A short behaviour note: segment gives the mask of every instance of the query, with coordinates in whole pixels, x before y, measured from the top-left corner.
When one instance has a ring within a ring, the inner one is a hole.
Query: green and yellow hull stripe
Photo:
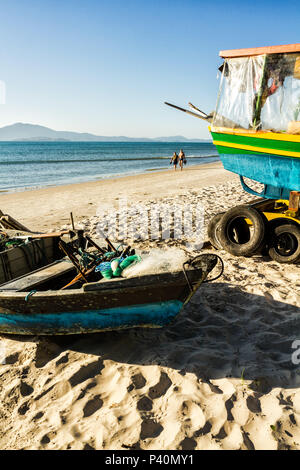
[[[300,135],[292,135],[267,132],[255,132],[251,131],[247,132],[241,132],[231,129],[219,128],[211,127],[210,130],[213,138],[213,142],[218,148],[221,153],[241,153],[240,150],[244,153],[262,153],[296,158],[300,158]]]

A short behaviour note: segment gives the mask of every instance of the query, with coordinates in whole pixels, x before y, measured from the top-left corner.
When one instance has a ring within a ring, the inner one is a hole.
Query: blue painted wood
[[[260,192],[254,190],[248,186],[244,180],[244,177],[240,175],[240,179],[243,189],[247,192],[253,195],[264,198],[269,199],[289,199],[290,192],[291,191],[285,188],[280,188],[270,185],[266,185],[265,183],[263,190]]]
[[[224,168],[241,176],[249,178],[269,186],[261,197],[276,199],[276,195],[280,195],[288,198],[290,190],[300,191],[300,158],[286,157],[282,157],[277,155],[253,153],[249,154],[222,154],[221,152],[220,157],[223,164]],[[277,192],[275,188],[279,188]]]
[[[157,326],[161,327],[169,323],[180,311],[184,303],[176,299],[157,303],[111,308],[100,310],[74,312],[43,314],[0,314],[0,332],[19,334],[35,334],[39,335],[68,334],[72,334],[103,331],[107,330],[127,328],[139,326]]]

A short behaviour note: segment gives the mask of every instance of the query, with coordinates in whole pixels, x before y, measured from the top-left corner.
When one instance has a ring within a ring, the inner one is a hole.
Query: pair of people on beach
[[[183,165],[186,164],[186,158],[184,153],[182,149],[181,149],[178,155],[177,154],[175,151],[171,159],[170,164],[173,164],[175,171],[176,171],[177,166],[178,162],[181,170],[183,169]]]

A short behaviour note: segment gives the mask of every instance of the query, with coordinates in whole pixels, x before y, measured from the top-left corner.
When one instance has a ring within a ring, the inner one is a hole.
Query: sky
[[[93,133],[104,136],[150,137],[183,135],[189,138],[210,138],[205,122],[165,106],[164,100],[184,107],[190,101],[206,112],[214,110],[219,83],[217,71],[222,62],[218,55],[219,50],[296,43],[300,42],[300,15],[299,0],[272,1],[238,0],[218,1],[184,0],[0,0],[0,82],[5,83],[5,104],[0,104],[0,127],[17,122],[40,124],[54,129]],[[4,88],[0,86],[0,100]]]

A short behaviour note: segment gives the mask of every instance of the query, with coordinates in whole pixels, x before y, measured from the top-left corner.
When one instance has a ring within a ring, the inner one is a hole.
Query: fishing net
[[[123,270],[122,277],[130,278],[147,274],[157,274],[163,272],[170,272],[181,271],[183,263],[187,260],[187,256],[184,251],[176,248],[168,248],[164,250],[158,249],[153,249],[147,254],[142,256],[142,260],[136,264],[130,266]]]

